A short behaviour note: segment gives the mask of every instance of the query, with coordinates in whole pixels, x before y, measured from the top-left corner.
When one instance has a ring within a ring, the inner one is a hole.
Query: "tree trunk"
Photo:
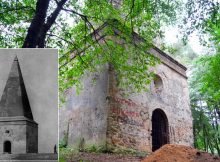
[[[25,41],[23,45],[23,48],[44,48],[45,46],[45,41],[47,32],[49,31],[51,27],[55,22],[55,21],[61,10],[63,6],[68,0],[62,0],[58,2],[57,3],[57,7],[47,19],[47,21],[45,22],[48,8],[50,0],[38,0],[36,7],[36,10],[35,15],[28,30],[28,32]]]
[[[56,19],[60,12],[63,6],[67,1],[68,0],[61,0],[61,1],[57,3],[57,7],[54,11],[47,19],[47,23],[44,24],[41,29],[40,32],[39,37],[38,35],[37,45],[39,48],[43,48],[45,47],[45,43],[46,35],[49,30],[53,24],[54,24]]]
[[[38,0],[36,4],[36,9],[34,18],[33,18],[29,28],[28,27],[28,32],[23,45],[22,47],[25,48],[36,48],[37,44],[37,40],[41,29],[45,21],[46,16],[48,7],[49,5],[50,0]]]

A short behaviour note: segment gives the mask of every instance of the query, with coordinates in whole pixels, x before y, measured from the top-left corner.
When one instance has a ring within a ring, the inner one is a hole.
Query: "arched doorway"
[[[4,144],[4,153],[8,153],[11,154],[11,142],[9,141],[5,141]]]
[[[154,151],[158,149],[165,144],[169,143],[169,138],[168,125],[168,121],[165,113],[160,109],[156,109],[153,111],[152,120],[152,151]]]

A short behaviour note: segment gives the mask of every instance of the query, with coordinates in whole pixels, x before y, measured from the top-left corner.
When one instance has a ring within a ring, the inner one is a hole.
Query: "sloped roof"
[[[1,97],[0,104],[0,117],[8,117],[23,116],[29,119],[33,120],[33,117],[26,90],[21,71],[19,63],[17,56],[14,59],[8,78],[3,93]]]
[[[179,74],[184,77],[187,78],[186,73],[187,68],[176,60],[154,45],[152,45],[152,48],[147,51],[151,53],[151,54],[160,59],[163,64],[164,64]],[[124,33],[117,28],[117,24],[121,24],[120,23],[117,19],[112,19],[105,22],[105,23],[96,29],[91,33],[87,36],[90,37],[92,37],[96,41],[101,42],[107,35],[104,30],[106,28],[109,26],[112,28],[114,28],[115,35],[119,35]],[[147,41],[135,32],[132,32],[131,37],[133,40],[134,38],[137,42],[141,42],[143,43]],[[71,52],[70,59],[70,60],[74,59],[76,55],[75,52],[75,48],[74,51],[68,51]],[[89,48],[91,46],[88,46],[83,50],[78,53],[79,54],[83,53],[85,49]],[[63,64],[62,63],[61,67],[67,64],[67,62]],[[64,57],[66,56],[61,56]]]
[[[152,54],[160,59],[163,64],[167,65],[167,66],[181,75],[186,78],[186,72],[187,68],[176,60],[161,50],[157,47],[153,45],[153,47],[149,50],[151,54]],[[102,39],[106,36],[103,29],[109,26],[114,27],[114,29],[116,34],[121,34],[121,31],[117,29],[117,25],[114,25],[120,23],[117,19],[113,19],[106,22],[94,31],[91,35],[92,36],[96,38],[96,40],[100,41]],[[132,38],[137,40],[138,41],[144,42],[147,41],[140,36],[140,35],[135,32],[133,32],[131,36]]]

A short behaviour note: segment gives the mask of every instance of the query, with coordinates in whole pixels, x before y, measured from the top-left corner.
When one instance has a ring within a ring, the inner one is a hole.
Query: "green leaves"
[[[193,114],[194,122],[194,127],[195,143],[196,147],[212,153],[217,152],[220,154],[219,138],[220,136],[219,128],[220,112],[219,114],[220,106],[220,54],[219,53],[209,56],[203,56],[197,60],[192,72],[192,75],[190,81],[190,91],[191,105]]]
[[[3,48],[14,48],[19,47],[23,44],[24,38],[30,22],[34,14],[36,1],[29,0],[21,1],[11,0],[13,1],[0,0],[0,36],[1,34],[0,41],[0,47]]]
[[[156,1],[130,0],[124,0],[122,4],[117,7],[108,0],[100,1],[95,0],[95,1],[86,0],[84,4],[80,13],[86,16],[85,18],[79,18],[77,23],[75,26],[66,28],[69,34],[69,38],[64,35],[65,39],[73,39],[73,44],[68,44],[66,49],[67,53],[62,55],[60,59],[60,90],[62,91],[72,84],[79,86],[82,78],[87,71],[93,73],[98,72],[105,66],[109,64],[114,67],[116,74],[119,88],[129,89],[131,93],[134,92],[146,91],[153,74],[148,68],[154,66],[160,61],[151,55],[148,51],[152,46],[153,39],[159,34],[160,26],[157,22],[159,20],[164,21],[164,15],[168,16],[175,17],[175,13],[173,8],[177,2],[163,3],[157,3]],[[133,32],[135,31],[140,35],[138,36]],[[75,59],[70,59],[72,54]],[[161,14],[161,18],[156,17]],[[172,13],[172,16],[167,13]]]
[[[220,156],[220,130],[219,132],[220,110],[220,50],[219,46],[220,38],[220,33],[219,31],[220,27],[219,22],[220,24],[220,15],[214,11],[209,15],[213,15],[208,19],[204,21],[205,26],[204,27],[204,31],[210,34],[210,41],[214,42],[214,47],[217,52],[213,55],[203,56],[197,60],[193,72],[192,71],[193,76],[190,82],[191,84],[191,103],[193,107],[194,125],[195,131],[196,129],[195,135],[196,139],[195,143],[197,147],[213,153],[217,152]],[[200,118],[198,122],[196,117],[197,113],[200,114]],[[203,103],[198,105],[198,102]]]
[[[205,45],[206,45],[211,42],[209,42],[204,39],[207,37],[209,37],[210,31],[210,21],[213,27],[214,24],[219,24],[219,18],[216,18],[219,16],[217,16],[220,11],[220,6],[218,1],[208,0],[187,0],[187,1],[184,7],[186,9],[183,18],[182,24],[180,25],[180,29],[182,29],[182,33],[184,34],[184,39],[187,39],[188,37],[189,36],[196,31],[197,32],[201,42],[202,43]]]
[[[154,38],[160,35],[160,28],[162,24],[175,20],[175,8],[180,4],[178,0],[173,1],[165,0],[158,1],[140,0],[124,0],[119,5],[112,1],[106,0],[69,0],[64,5],[56,20],[52,25],[46,34],[45,45],[43,40],[41,46],[49,48],[58,48],[60,53],[60,88],[61,92],[75,85],[80,90],[82,87],[80,79],[88,72],[94,73],[100,71],[102,67],[111,64],[116,71],[119,86],[123,88],[129,87],[130,91],[138,91],[145,90],[153,74],[149,71],[149,67],[156,65],[159,61],[151,55],[148,51],[151,47]],[[16,0],[12,1],[0,0],[0,26],[1,30],[0,43],[0,47],[21,47],[24,42],[24,39],[29,27],[30,23],[34,16],[37,0]],[[58,6],[57,5],[56,1],[51,0],[47,12],[47,16],[44,25]],[[32,37],[41,38],[42,31]]]
[[[208,94],[213,96],[213,100],[214,98],[217,102],[220,98],[220,53],[213,56],[208,56],[202,59],[201,62],[203,64],[205,72],[205,75],[204,73],[202,77],[201,75],[201,83],[205,84],[204,85],[201,89],[201,92],[204,93],[208,93]]]

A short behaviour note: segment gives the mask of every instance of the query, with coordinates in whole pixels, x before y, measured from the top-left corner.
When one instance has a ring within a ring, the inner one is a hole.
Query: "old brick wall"
[[[165,64],[163,63],[153,69],[158,76],[162,79],[163,85],[162,91],[158,92],[153,81],[149,87],[149,92],[145,92],[140,94],[131,95],[128,97],[123,96],[124,91],[120,90],[116,87],[114,71],[111,70],[109,74],[109,114],[108,119],[107,138],[107,142],[109,146],[132,148],[138,150],[142,150],[150,152],[152,151],[152,124],[151,119],[153,110],[157,109],[161,109],[166,115],[168,119],[169,142],[178,144],[191,145],[193,144],[192,121],[191,111],[189,105],[189,97],[186,77],[183,74],[185,73],[179,73]]]

